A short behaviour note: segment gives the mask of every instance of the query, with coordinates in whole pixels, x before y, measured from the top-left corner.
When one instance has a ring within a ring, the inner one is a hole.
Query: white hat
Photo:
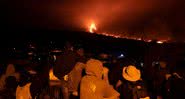
[[[140,79],[141,75],[140,70],[138,70],[135,66],[129,65],[128,67],[124,67],[123,70],[122,74],[123,78],[124,78],[129,81],[136,81]]]

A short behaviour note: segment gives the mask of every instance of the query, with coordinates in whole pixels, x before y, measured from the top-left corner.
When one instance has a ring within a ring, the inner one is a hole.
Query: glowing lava
[[[96,26],[94,22],[92,22],[89,28],[89,32],[92,33],[93,33],[97,30]]]
[[[145,39],[143,36],[139,35],[135,35],[131,36],[128,32],[112,32],[114,33],[109,32],[105,32],[98,30],[98,31],[97,33],[97,28],[95,22],[93,21],[89,21],[87,22],[92,22],[86,26],[89,28],[85,28],[88,30],[86,31],[90,31],[87,33],[95,33],[99,35],[109,36],[110,37],[117,38],[130,39],[140,41],[151,42],[154,40],[149,39]],[[162,44],[164,44],[162,43],[168,42],[169,39],[170,41],[170,39],[169,37],[168,39],[168,40],[167,40],[160,40],[155,43]]]

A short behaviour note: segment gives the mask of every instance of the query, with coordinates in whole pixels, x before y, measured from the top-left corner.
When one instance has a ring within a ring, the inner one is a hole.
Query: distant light
[[[51,51],[52,52],[58,53],[62,52],[62,50],[56,49]]]
[[[109,55],[105,53],[101,53],[100,56],[101,58],[105,59],[109,57]]]
[[[156,42],[159,44],[163,44],[165,42],[159,41]]]
[[[142,68],[144,65],[145,64],[141,62],[140,66],[141,65]]]
[[[124,58],[125,57],[124,54],[120,54],[122,55],[118,56],[118,58]]]
[[[28,55],[33,55],[33,52],[28,52]]]
[[[153,40],[147,40],[147,42],[151,42]]]
[[[137,38],[137,40],[143,40],[141,38]]]
[[[56,59],[56,55],[53,55],[54,61],[56,61],[57,57]]]
[[[153,61],[152,64],[152,66],[158,65],[160,63],[157,61]]]

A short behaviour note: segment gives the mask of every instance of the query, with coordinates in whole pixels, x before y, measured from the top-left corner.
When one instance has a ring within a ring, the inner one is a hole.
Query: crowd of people
[[[114,57],[111,62],[107,63],[99,58],[91,56],[92,57],[86,57],[83,47],[78,48],[74,48],[69,42],[67,42],[63,51],[62,54],[56,56],[55,58],[46,56],[48,57],[42,59],[38,62],[33,62],[31,56],[25,59],[10,61],[6,64],[5,69],[1,68],[3,72],[1,73],[0,80],[0,99],[185,99],[185,84],[184,61],[180,62],[175,70],[168,67],[168,63],[165,59],[161,59],[157,62],[155,62],[149,66],[145,66],[141,69],[136,62],[126,57],[118,59]],[[53,77],[50,77],[51,71]],[[55,77],[55,79],[52,78]]]

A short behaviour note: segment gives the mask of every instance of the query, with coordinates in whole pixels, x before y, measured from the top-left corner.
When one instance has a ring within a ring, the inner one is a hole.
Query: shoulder
[[[83,77],[81,81],[82,86],[85,85],[95,84],[97,86],[101,86],[105,84],[105,81],[104,80],[100,80],[93,76],[87,76],[87,75]]]

